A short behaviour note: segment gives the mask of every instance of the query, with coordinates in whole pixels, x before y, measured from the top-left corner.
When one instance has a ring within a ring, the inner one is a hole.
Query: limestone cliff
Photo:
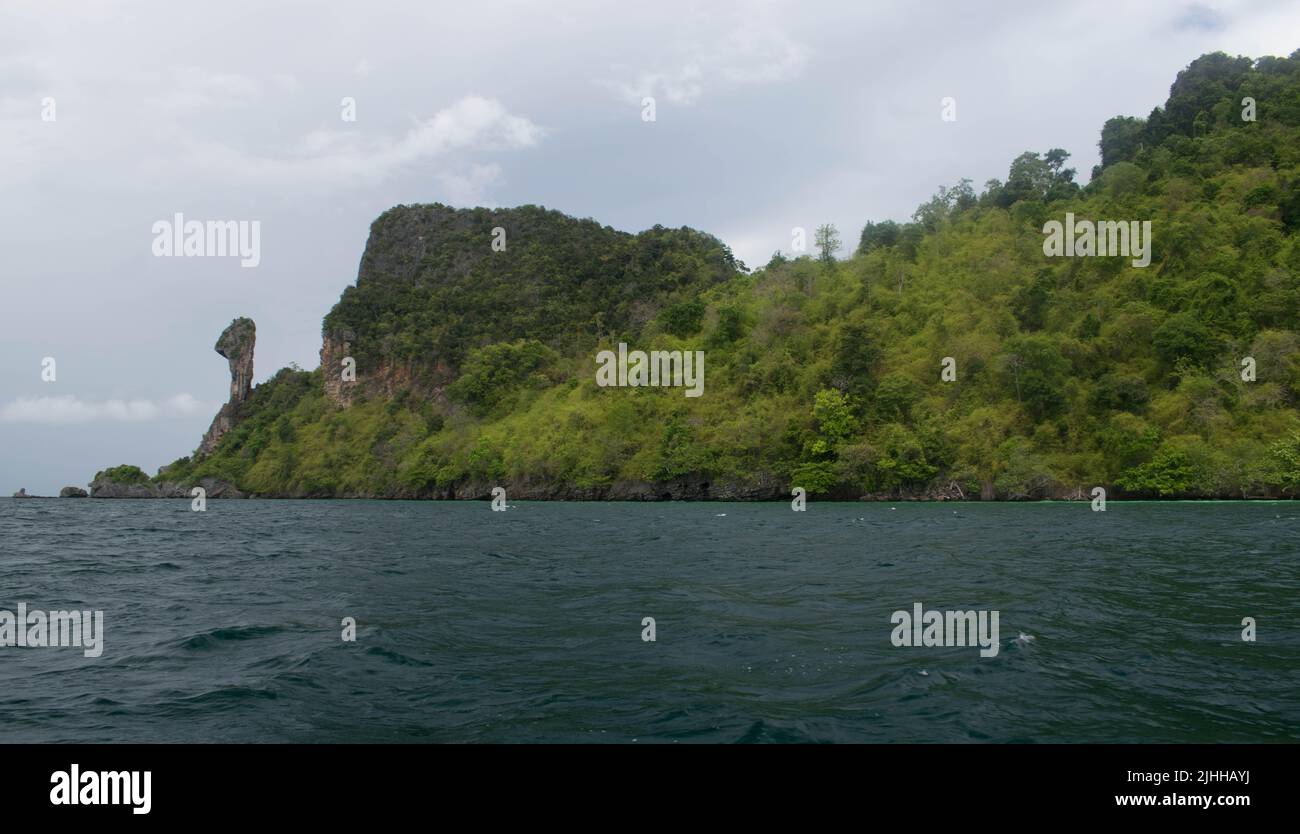
[[[714,237],[692,230],[657,227],[635,235],[537,206],[502,209],[458,209],[440,204],[397,206],[383,213],[371,226],[354,285],[347,288],[322,324],[321,364],[325,396],[334,406],[347,407],[363,399],[391,398],[408,394],[421,402],[438,402],[471,353],[485,346],[525,339],[565,351],[587,351],[598,337],[641,327],[669,302],[683,300],[693,289],[722,284],[737,275],[736,262],[724,245]],[[344,358],[355,362],[355,379],[344,377]]]
[[[350,334],[326,334],[323,338],[320,354],[323,388],[326,398],[335,406],[348,408],[359,393],[369,396],[391,399],[404,390],[414,392],[424,399],[441,401],[443,385],[453,376],[451,369],[441,362],[434,362],[424,365],[408,360],[385,358],[372,362],[356,359]],[[348,359],[352,360],[351,366],[345,364]]]
[[[328,400],[338,407],[350,407],[356,387],[356,379],[344,379],[345,362],[351,355],[350,335],[338,334],[326,334],[323,338],[322,348],[320,352],[320,366],[322,370],[324,391]]]
[[[200,456],[211,454],[216,448],[222,436],[232,428],[238,418],[239,407],[249,398],[252,388],[256,325],[251,319],[242,317],[236,319],[223,331],[214,348],[217,353],[228,360],[231,376],[229,400],[217,414],[196,452]]]

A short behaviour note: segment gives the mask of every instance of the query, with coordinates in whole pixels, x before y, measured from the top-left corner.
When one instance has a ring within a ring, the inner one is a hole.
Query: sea
[[[0,651],[0,742],[769,743],[901,743],[1292,742],[1300,740],[1300,502],[1109,502],[1102,513],[1085,503],[809,503],[801,513],[787,503],[641,503],[511,502],[500,512],[487,502],[212,500],[198,513],[188,500],[0,499],[0,612],[102,611],[102,643],[97,657],[76,646],[18,646],[12,631]],[[997,612],[996,653],[946,632],[938,645],[899,644],[900,612]]]

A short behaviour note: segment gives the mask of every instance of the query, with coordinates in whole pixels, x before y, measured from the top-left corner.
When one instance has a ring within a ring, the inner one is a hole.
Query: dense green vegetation
[[[94,479],[97,481],[102,479],[125,485],[147,484],[150,480],[148,475],[137,466],[124,464],[97,472]]]
[[[325,335],[346,334],[358,359],[361,392],[347,409],[329,402],[320,371],[286,370],[258,388],[215,455],[172,465],[167,479],[218,476],[252,493],[294,495],[435,495],[466,484],[560,485],[571,492],[628,482],[763,483],[834,495],[1065,496],[1100,485],[1121,494],[1157,497],[1297,495],[1300,483],[1300,57],[1283,58],[1202,57],[1178,75],[1166,104],[1145,118],[1112,118],[1101,131],[1102,165],[1080,186],[1063,149],[1024,153],[978,194],[967,180],[941,189],[906,222],[869,221],[849,259],[778,257],[748,273],[717,240],[693,231],[656,228],[635,237],[534,207],[502,212],[400,206],[376,221],[359,279],[325,320]],[[692,400],[679,389],[601,388],[594,383],[595,352],[621,342],[643,349],[705,350],[705,395]],[[1127,257],[1045,258],[1042,227],[1067,213],[1096,220],[1152,220],[1151,266],[1137,269]],[[386,397],[364,384],[369,369],[411,365],[410,386]],[[508,251],[490,251],[491,229],[507,229]],[[1256,121],[1240,118],[1246,95],[1256,99]],[[955,359],[956,380],[939,378],[944,357]],[[826,226],[816,235],[824,251],[839,240]],[[1256,360],[1255,380],[1241,376],[1245,357]]]

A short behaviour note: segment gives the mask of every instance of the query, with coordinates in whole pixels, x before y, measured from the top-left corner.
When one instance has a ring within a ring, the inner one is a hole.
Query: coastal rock
[[[198,485],[204,488],[209,498],[246,498],[251,497],[229,483],[210,477],[200,479]]]
[[[125,484],[100,476],[90,483],[90,498],[154,498],[159,497],[155,486],[150,483],[143,483]]]
[[[747,481],[712,481],[702,477],[687,477],[661,482],[625,480],[602,485],[585,487],[545,480],[516,480],[493,484],[477,481],[466,482],[445,490],[411,497],[457,500],[488,500],[493,486],[504,486],[509,500],[622,501],[670,501],[675,500],[698,501],[709,500],[742,501],[780,500],[789,497],[790,490],[775,476],[760,474]]]
[[[12,497],[17,498],[28,498],[35,497],[30,495],[26,492],[25,488],[21,488],[16,492],[14,493]]]
[[[162,498],[191,498],[191,488],[179,482],[166,481],[154,483],[155,497]]]
[[[88,492],[84,489],[74,486],[67,486],[60,490],[59,498],[84,498],[88,497]]]
[[[236,423],[240,406],[248,399],[252,389],[256,327],[252,319],[243,317],[235,319],[223,332],[214,347],[217,353],[228,360],[231,377],[229,401],[219,411],[201,442],[196,454],[202,456],[210,454],[215,450],[220,440]]]
[[[212,477],[201,478],[196,484],[188,484],[176,481],[169,481],[141,483],[122,483],[101,475],[91,483],[90,498],[147,499],[161,498],[188,499],[193,497],[192,489],[196,486],[203,487],[207,498],[245,498],[250,497],[231,484]]]
[[[157,498],[182,498],[189,499],[193,497],[192,489],[196,486],[204,489],[206,498],[245,498],[250,497],[239,490],[233,485],[212,477],[205,477],[200,479],[195,483],[184,483],[172,481],[164,481],[156,484]]]

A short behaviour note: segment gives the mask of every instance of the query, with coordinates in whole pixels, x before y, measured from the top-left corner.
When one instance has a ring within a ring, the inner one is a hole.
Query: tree
[[[544,387],[550,383],[549,375],[559,358],[558,352],[537,341],[520,339],[514,342],[492,344],[471,351],[458,379],[447,388],[447,396],[452,400],[468,404],[477,413],[482,415],[509,399],[512,393],[523,386]]]
[[[1045,325],[1045,315],[1056,284],[1054,273],[1048,268],[1042,268],[1032,283],[1015,294],[1012,301],[1012,310],[1025,331],[1040,331]]]
[[[148,483],[150,477],[139,468],[133,465],[125,464],[114,467],[96,473],[95,480],[104,479],[115,483],[131,485]]]
[[[1274,443],[1269,450],[1271,467],[1272,471],[1269,480],[1291,493],[1300,488],[1300,432],[1292,432],[1287,438]]]
[[[1099,143],[1102,168],[1123,161],[1131,161],[1142,148],[1145,135],[1146,122],[1142,119],[1131,117],[1119,116],[1108,120],[1103,126]]]
[[[660,320],[664,330],[670,334],[679,338],[685,338],[699,331],[702,325],[705,311],[705,304],[699,299],[690,299],[673,305],[664,310],[660,315]]]
[[[941,185],[934,196],[914,212],[912,219],[928,232],[933,232],[937,230],[941,222],[975,205],[978,201],[972,187],[971,180],[963,178],[952,189]]]
[[[996,482],[1008,465],[1005,455],[1005,443],[1015,430],[1015,419],[1012,410],[988,406],[983,406],[975,409],[949,427],[952,440],[958,447],[958,457],[962,463],[963,475],[977,483],[981,500],[994,500],[996,496]]]
[[[878,343],[864,322],[848,322],[841,329],[836,339],[830,372],[832,385],[851,394],[860,395],[870,390],[873,372],[880,359],[881,353]]]
[[[1139,377],[1125,376],[1113,373],[1107,373],[1098,380],[1091,399],[1093,406],[1100,410],[1128,411],[1135,414],[1141,412],[1148,403],[1150,396],[1146,383]]]
[[[890,220],[886,220],[879,223],[868,222],[861,231],[858,254],[866,254],[879,248],[892,246],[898,241],[900,230],[899,224]]]
[[[1018,156],[1011,164],[1007,182],[1001,190],[998,205],[1008,207],[1020,200],[1048,201],[1068,198],[1078,192],[1079,188],[1074,179],[1076,173],[1075,169],[1063,167],[1069,156],[1068,152],[1058,148],[1052,148],[1044,155],[1027,151]]]
[[[819,259],[829,267],[835,263],[835,253],[841,249],[842,245],[838,230],[833,224],[824,224],[817,228],[815,234],[815,245],[820,251]]]
[[[1194,314],[1184,312],[1175,314],[1166,319],[1153,333],[1152,343],[1157,353],[1167,364],[1172,365],[1182,358],[1190,360],[1194,365],[1204,367],[1218,350],[1210,332]]]
[[[1206,473],[1198,468],[1185,449],[1173,443],[1163,444],[1151,461],[1127,470],[1116,479],[1117,485],[1129,492],[1169,497],[1194,492],[1199,485],[1205,486]]]
[[[706,450],[701,446],[691,425],[681,415],[675,414],[669,418],[664,427],[659,446],[659,460],[654,472],[655,480],[666,481],[692,474],[707,469],[708,456]]]
[[[716,326],[710,338],[710,345],[720,346],[732,343],[740,339],[744,331],[743,317],[740,309],[734,306],[725,306],[718,309]]]
[[[1070,366],[1053,339],[1044,335],[1034,334],[1013,337],[1006,343],[1005,366],[1010,372],[1018,400],[1024,404],[1036,421],[1054,415],[1064,403],[1064,386]]]
[[[879,487],[890,490],[909,485],[922,485],[932,479],[939,469],[927,459],[926,450],[920,438],[905,426],[897,423],[891,423],[884,426],[875,442],[880,452],[875,462],[875,479]]]
[[[917,385],[914,379],[905,373],[895,372],[883,376],[875,392],[874,404],[875,413],[883,418],[898,421],[906,420],[910,415],[910,411],[917,398]]]
[[[821,389],[815,396],[813,415],[819,430],[831,446],[844,440],[857,429],[857,421],[854,416],[855,406],[851,398],[834,389]]]

